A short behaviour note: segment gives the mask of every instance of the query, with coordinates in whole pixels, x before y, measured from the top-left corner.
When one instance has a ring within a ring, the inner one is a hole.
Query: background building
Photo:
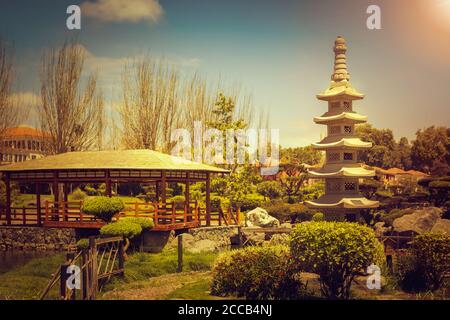
[[[34,128],[26,126],[17,126],[19,127],[7,128],[5,131],[0,137],[0,164],[9,164],[43,157],[45,152],[45,142],[48,137],[44,132]]]

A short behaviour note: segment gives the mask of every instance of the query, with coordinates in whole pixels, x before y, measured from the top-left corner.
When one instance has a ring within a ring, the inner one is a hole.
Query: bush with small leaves
[[[108,224],[104,226],[100,229],[100,234],[106,236],[122,236],[129,239],[133,238],[138,235],[142,232],[142,227],[138,224],[130,221],[126,221],[126,219],[120,219],[119,221]]]
[[[318,274],[322,292],[325,297],[333,299],[349,299],[350,287],[355,277],[373,263],[377,250],[377,241],[373,230],[365,226],[356,223],[342,222],[311,222],[307,224],[299,224],[295,226],[291,234],[291,253],[296,263],[299,270]]]
[[[148,218],[140,217],[122,217],[124,218],[120,218],[119,222],[128,222],[135,223],[141,226],[142,229],[151,229],[154,227],[154,223],[152,219]]]
[[[312,217],[312,221],[317,221],[315,222],[324,221],[324,214],[320,212],[315,213]]]
[[[89,239],[85,238],[80,239],[76,244],[77,248],[77,249],[81,250],[85,250],[85,249],[89,248]]]
[[[305,294],[305,287],[300,281],[298,274],[293,271],[289,251],[289,247],[281,245],[275,246],[249,247],[241,249],[225,252],[219,255],[213,266],[213,278],[211,286],[211,293],[218,296],[235,295],[249,299],[297,299],[301,297]]]
[[[80,189],[79,188],[75,189],[72,193],[72,199],[75,200],[84,200],[87,196],[87,194],[83,191]]]
[[[124,204],[119,198],[115,198],[100,196],[96,197],[91,197],[87,199],[83,205],[82,210],[84,213],[91,214],[109,223],[115,215],[124,209]]]
[[[450,264],[450,235],[442,233],[427,233],[416,236],[413,243],[413,251],[416,257],[419,268],[423,270],[429,289],[434,291],[440,288],[443,284],[445,273],[448,272]]]

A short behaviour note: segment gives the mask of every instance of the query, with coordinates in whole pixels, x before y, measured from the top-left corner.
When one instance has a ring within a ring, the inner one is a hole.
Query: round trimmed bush
[[[128,239],[130,239],[138,235],[142,232],[142,228],[139,224],[121,219],[119,221],[105,225],[100,230],[100,234],[106,236],[122,236]]]
[[[310,272],[318,274],[322,292],[325,297],[333,299],[348,299],[349,297],[351,284],[356,276],[374,262],[377,251],[377,241],[373,230],[365,226],[356,223],[342,222],[312,222],[307,224],[300,224],[295,227],[291,235],[291,253],[299,269],[303,271]]]
[[[72,199],[75,200],[84,200],[87,196],[87,194],[83,191],[80,189],[79,188],[75,189],[72,193]]]
[[[91,214],[109,223],[115,215],[124,209],[124,203],[119,198],[115,198],[100,196],[96,197],[91,197],[87,199],[83,205],[82,211],[88,214]]]
[[[317,221],[315,222],[324,221],[324,214],[320,212],[315,213],[312,217],[312,221]]]
[[[122,217],[124,218],[119,218],[121,219],[117,222],[128,222],[138,224],[143,229],[150,229],[154,227],[154,223],[152,219],[148,218],[140,217]]]
[[[81,250],[86,249],[89,247],[89,239],[85,238],[80,239],[76,244],[77,248],[77,249]]]
[[[213,280],[211,286],[211,292],[213,295],[224,296],[231,294],[248,299],[297,299],[305,293],[304,286],[302,285],[298,276],[293,270],[290,258],[289,247],[281,245],[275,246],[249,247],[241,249],[225,252],[219,255],[213,266]]]

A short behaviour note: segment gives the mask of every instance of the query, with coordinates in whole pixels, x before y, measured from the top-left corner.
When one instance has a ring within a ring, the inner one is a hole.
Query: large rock
[[[211,240],[205,239],[203,240],[199,240],[191,243],[191,245],[185,250],[191,253],[211,252],[213,252],[217,250],[217,243]]]
[[[434,225],[431,230],[431,232],[436,233],[443,233],[450,234],[450,220],[446,219],[439,219]]]
[[[394,220],[393,223],[393,227],[394,231],[400,232],[405,232],[412,231],[418,234],[425,233],[431,231],[433,227],[440,218],[442,213],[442,209],[434,207],[430,207],[419,210],[414,211],[412,214],[408,214]]]
[[[267,211],[262,208],[258,207],[246,213],[246,226],[249,227],[278,227],[280,226],[280,222],[275,218],[271,216],[267,213]]]

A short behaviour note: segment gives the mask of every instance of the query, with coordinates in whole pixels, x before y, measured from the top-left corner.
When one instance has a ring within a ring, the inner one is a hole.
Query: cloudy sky
[[[337,35],[345,36],[349,48],[347,54],[352,83],[360,91],[366,94],[366,98],[357,104],[357,111],[369,116],[369,120],[376,128],[393,128],[396,138],[406,136],[412,139],[417,129],[432,125],[450,125],[450,0],[340,0],[291,1],[287,0],[216,0],[92,0],[88,1],[44,0],[0,0],[0,36],[14,45],[17,72],[16,93],[29,98],[39,92],[38,70],[41,54],[46,48],[59,46],[68,38],[75,36],[87,50],[86,68],[99,71],[102,86],[109,102],[119,98],[116,88],[124,61],[145,51],[157,56],[162,55],[188,73],[198,72],[214,82],[219,78],[231,83],[238,82],[252,94],[256,107],[270,110],[272,127],[280,129],[281,144],[285,146],[302,146],[318,140],[324,132],[323,127],[313,124],[312,118],[323,113],[327,106],[315,99],[315,95],[328,86],[333,62],[332,44]],[[69,32],[66,27],[66,7],[72,4],[80,5],[82,12],[82,30]],[[368,4],[378,4],[381,9],[382,30],[368,30],[366,26]]]

